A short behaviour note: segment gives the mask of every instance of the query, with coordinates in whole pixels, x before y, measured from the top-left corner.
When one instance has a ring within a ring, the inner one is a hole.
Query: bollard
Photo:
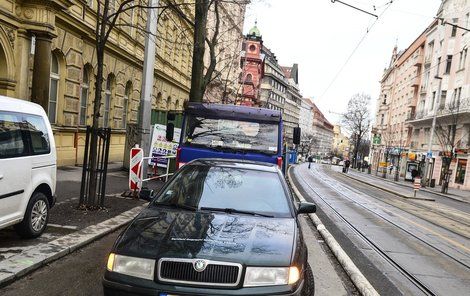
[[[414,196],[416,199],[417,192],[420,190],[421,186],[421,179],[419,178],[415,178],[413,186],[414,192]]]

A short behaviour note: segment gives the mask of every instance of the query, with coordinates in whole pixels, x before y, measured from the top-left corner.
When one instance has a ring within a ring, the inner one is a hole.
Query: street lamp
[[[430,131],[430,135],[428,145],[428,149],[426,157],[425,169],[425,173],[422,179],[422,185],[424,188],[427,184],[429,180],[428,179],[429,174],[430,158],[432,158],[432,150],[434,134],[435,126],[436,124],[437,110],[440,104],[441,94],[442,81],[442,77],[436,75],[434,78],[439,80],[438,92],[437,96],[436,105],[432,107],[434,107],[432,126]]]

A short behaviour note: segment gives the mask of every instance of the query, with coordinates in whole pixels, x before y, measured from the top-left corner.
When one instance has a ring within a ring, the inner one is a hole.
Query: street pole
[[[156,44],[157,22],[157,8],[148,8],[146,28],[147,32],[145,39],[145,45],[144,60],[140,104],[138,125],[139,123],[138,141],[145,154],[150,152],[151,115],[152,105],[151,101],[153,88]],[[149,0],[149,7],[157,7],[159,3],[159,0]],[[142,174],[146,179],[147,173],[147,165],[142,165]]]
[[[432,149],[434,134],[436,122],[437,113],[437,109],[439,108],[441,96],[442,78],[443,77],[435,76],[434,78],[439,80],[439,84],[438,88],[437,99],[435,103],[434,110],[433,118],[428,145],[428,149],[426,157],[425,169],[425,173],[422,179],[422,187],[426,186],[429,180],[428,180],[430,161],[430,157],[428,156],[432,155]]]

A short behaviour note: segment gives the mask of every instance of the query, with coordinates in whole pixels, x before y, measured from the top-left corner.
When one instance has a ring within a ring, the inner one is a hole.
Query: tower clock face
[[[256,50],[256,46],[253,44],[252,43],[249,47],[250,52],[255,52]]]

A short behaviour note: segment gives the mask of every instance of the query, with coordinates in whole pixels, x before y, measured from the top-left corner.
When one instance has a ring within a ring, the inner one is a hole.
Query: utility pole
[[[154,74],[155,56],[156,44],[157,22],[157,8],[160,0],[149,0],[149,7],[147,17],[146,29],[148,33],[146,34],[145,43],[144,61],[142,82],[138,126],[139,124],[138,133],[138,141],[145,154],[150,152],[151,114],[152,104],[151,100],[154,82]],[[144,164],[142,168],[142,174],[146,179],[147,171],[147,165]]]
[[[426,186],[429,180],[428,176],[429,174],[430,159],[432,155],[432,150],[434,134],[436,122],[437,112],[438,108],[439,108],[441,96],[442,79],[443,78],[436,75],[434,78],[439,80],[439,84],[438,88],[437,99],[435,103],[434,110],[433,118],[428,145],[428,149],[426,157],[425,169],[425,173],[422,179],[422,187]]]

